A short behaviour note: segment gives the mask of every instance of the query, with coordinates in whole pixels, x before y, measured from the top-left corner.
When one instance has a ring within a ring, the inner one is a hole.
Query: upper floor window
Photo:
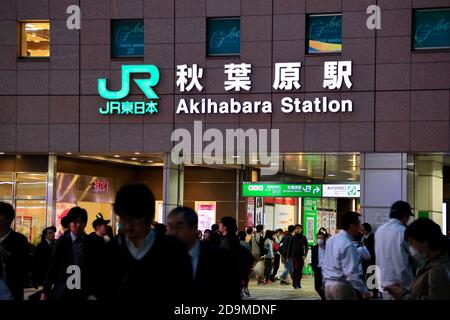
[[[112,57],[118,58],[125,57],[144,57],[144,20],[112,20],[112,32],[111,37],[112,53]]]
[[[240,18],[209,18],[207,24],[207,56],[233,56],[240,55]]]
[[[430,49],[450,49],[450,8],[445,9],[437,9],[415,10],[413,20],[413,49],[417,50]]]
[[[20,56],[27,58],[42,57],[50,57],[50,23],[47,21],[40,22],[20,22]]]
[[[324,15],[309,15],[307,21],[307,42],[308,40],[307,51],[308,54],[329,53],[338,53],[342,52],[342,14],[326,14]]]

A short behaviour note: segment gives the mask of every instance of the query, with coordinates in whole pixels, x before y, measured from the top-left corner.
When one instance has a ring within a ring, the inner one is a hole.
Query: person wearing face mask
[[[380,272],[380,279],[381,295],[384,300],[392,300],[393,297],[387,292],[382,289],[397,284],[404,288],[409,288],[414,278],[412,267],[410,263],[410,256],[404,235],[409,218],[413,215],[410,205],[406,202],[402,201],[397,201],[392,206],[390,212],[390,220],[386,223],[379,227],[375,234],[375,252],[376,264],[379,268]]]
[[[450,262],[447,250],[447,245],[445,237],[442,233],[440,226],[431,220],[426,218],[420,218],[409,225],[406,230],[405,237],[409,245],[409,249],[412,256],[418,263],[419,267],[418,271],[410,290],[403,288],[399,285],[392,285],[385,289],[396,299],[409,300],[450,300]]]
[[[311,248],[311,266],[313,270],[314,274],[314,284],[316,292],[318,293],[322,300],[325,300],[325,296],[323,288],[322,265],[323,257],[325,252],[325,248],[326,236],[324,233],[319,231],[316,236],[317,240],[317,244]]]

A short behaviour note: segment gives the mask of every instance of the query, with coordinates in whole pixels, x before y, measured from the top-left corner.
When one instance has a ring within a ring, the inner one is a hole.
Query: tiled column
[[[433,220],[443,228],[442,203],[443,205],[443,161],[442,156],[418,156],[416,159],[416,191],[415,195],[416,201],[416,217],[424,216]]]
[[[164,157],[163,182],[163,223],[167,223],[167,216],[171,209],[183,204],[184,180],[184,167],[181,165],[177,165],[172,162],[170,153],[166,153]]]
[[[413,157],[403,153],[364,153],[360,155],[361,163],[361,220],[370,224],[376,228],[388,220],[391,205],[398,200],[408,201],[413,208],[414,206],[414,169]]]
[[[55,226],[56,222],[56,205],[57,171],[57,156],[53,154],[50,154],[48,160],[47,184],[47,193],[46,197],[47,207],[47,215],[46,226]]]

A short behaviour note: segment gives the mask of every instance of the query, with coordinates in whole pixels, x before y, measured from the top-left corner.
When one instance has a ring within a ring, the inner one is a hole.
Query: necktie
[[[78,237],[76,240],[76,248],[78,267],[79,265],[80,269],[84,269],[86,265],[86,256],[85,243],[84,239],[81,238],[83,237]]]

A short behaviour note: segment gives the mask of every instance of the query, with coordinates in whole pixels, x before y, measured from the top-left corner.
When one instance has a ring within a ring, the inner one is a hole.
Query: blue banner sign
[[[207,52],[209,56],[215,56],[240,55],[240,19],[220,18],[208,19],[207,34]]]

